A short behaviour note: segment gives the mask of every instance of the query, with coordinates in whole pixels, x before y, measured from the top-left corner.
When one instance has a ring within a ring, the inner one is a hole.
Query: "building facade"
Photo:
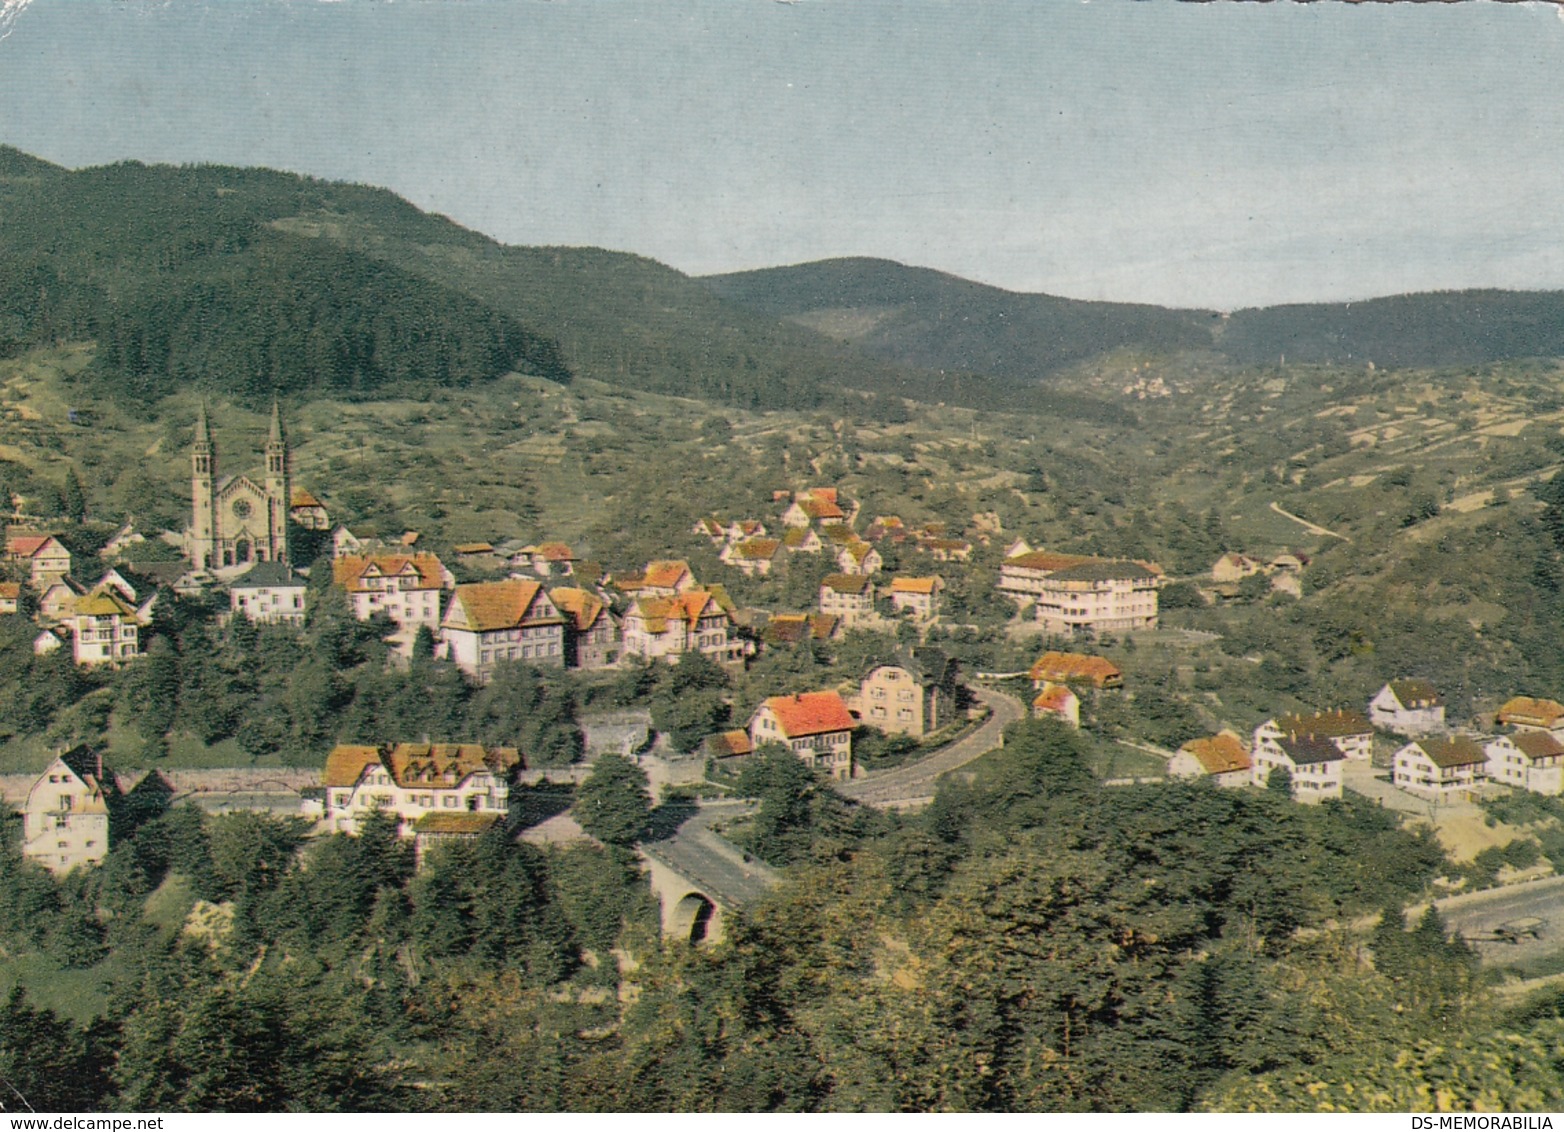
[[[102,756],[82,745],[57,756],[40,775],[29,792],[23,813],[23,855],[56,873],[64,873],[77,866],[101,861],[110,847],[111,825],[122,796],[115,773],[103,763]]]
[[[766,699],[751,718],[748,729],[751,740],[756,747],[768,742],[782,744],[812,769],[827,773],[834,779],[852,778],[851,733],[856,724],[846,704],[836,691],[821,691],[774,697]]]
[[[417,821],[427,815],[481,814],[503,819],[509,810],[509,790],[524,761],[515,748],[460,744],[399,743],[380,746],[341,744],[329,753],[323,774],[325,826],[330,832],[356,834],[363,818],[376,811],[397,815],[400,836],[413,837]]]
[[[480,683],[487,682],[498,662],[518,661],[539,666],[562,667],[565,663],[565,620],[540,582],[512,579],[506,581],[457,585],[440,624],[440,637],[447,655],[462,671]]]
[[[199,411],[192,450],[192,521],[186,537],[187,554],[196,570],[217,570],[260,561],[288,563],[288,525],[291,507],[289,453],[278,406],[274,403],[269,437],[265,449],[265,478],[259,483],[247,476],[218,477],[218,453],[210,435],[204,404]]]

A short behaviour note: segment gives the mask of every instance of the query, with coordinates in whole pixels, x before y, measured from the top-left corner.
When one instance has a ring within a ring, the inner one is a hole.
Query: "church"
[[[278,407],[274,401],[269,437],[265,447],[266,474],[260,483],[246,475],[223,477],[218,476],[218,455],[210,436],[205,406],[199,411],[192,452],[192,521],[186,537],[186,551],[195,569],[215,571],[261,561],[289,563],[287,532],[291,498],[289,456]]]

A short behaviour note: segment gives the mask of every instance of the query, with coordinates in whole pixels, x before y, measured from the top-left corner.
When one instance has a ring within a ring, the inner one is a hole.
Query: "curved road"
[[[976,698],[991,709],[990,718],[969,735],[913,763],[834,786],[838,793],[864,804],[874,806],[891,806],[927,799],[934,793],[935,783],[940,776],[973,761],[982,755],[1003,745],[1003,729],[1024,717],[1027,712],[1021,701],[1008,694],[985,688],[973,688]]]

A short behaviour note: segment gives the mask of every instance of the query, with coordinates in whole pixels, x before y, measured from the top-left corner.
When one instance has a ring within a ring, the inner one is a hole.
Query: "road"
[[[678,872],[723,906],[732,909],[737,909],[760,897],[779,880],[778,874],[759,860],[750,857],[718,835],[712,828],[715,823],[739,818],[753,811],[753,804],[746,802],[705,803],[669,837],[655,842],[643,842],[640,847],[643,852]]]
[[[1564,944],[1564,877],[1550,877],[1538,881],[1448,898],[1436,902],[1448,928],[1466,937],[1490,935],[1497,925],[1534,916],[1546,921],[1538,939],[1527,939],[1517,943],[1475,941],[1474,945],[1487,965],[1506,965],[1535,959],[1557,952]]]
[[[1271,510],[1303,526],[1312,533],[1336,538],[1344,542],[1351,543],[1351,539],[1339,533],[1313,523],[1297,515],[1285,510],[1277,503],[1273,501],[1269,504]]]
[[[836,786],[838,793],[867,805],[882,807],[903,805],[932,797],[938,777],[1003,745],[1003,729],[1024,717],[1027,711],[1019,699],[992,689],[975,688],[975,696],[991,710],[990,718],[969,735],[913,763],[861,778]]]

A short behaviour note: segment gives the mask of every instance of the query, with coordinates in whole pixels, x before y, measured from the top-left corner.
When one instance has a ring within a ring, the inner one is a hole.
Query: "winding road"
[[[973,688],[976,698],[991,709],[989,718],[972,733],[912,763],[835,786],[840,794],[866,805],[881,807],[903,806],[929,800],[933,795],[936,781],[940,776],[969,763],[986,753],[1002,746],[1004,728],[1025,717],[1026,709],[1020,700],[1005,693],[986,688]]]

